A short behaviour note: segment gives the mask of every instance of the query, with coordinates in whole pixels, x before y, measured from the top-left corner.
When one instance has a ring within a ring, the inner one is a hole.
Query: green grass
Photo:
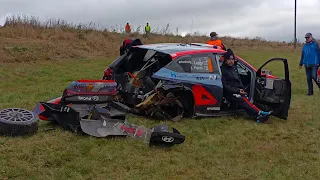
[[[272,57],[286,57],[289,61],[293,93],[289,119],[285,121],[272,117],[268,124],[258,124],[243,117],[206,118],[198,120],[185,119],[180,122],[153,121],[128,115],[129,122],[150,127],[162,123],[175,127],[186,136],[186,143],[166,149],[151,148],[142,142],[131,138],[119,139],[100,139],[87,136],[81,136],[56,128],[50,130],[53,126],[41,121],[39,132],[33,136],[16,138],[0,137],[0,179],[144,179],[320,179],[320,147],[319,94],[317,89],[314,97],[306,97],[307,89],[304,70],[298,70],[298,61],[301,54],[293,52],[289,53],[254,51],[256,52],[243,51],[237,53],[256,67]],[[0,109],[11,107],[16,107],[32,109],[36,102],[48,100],[60,96],[64,88],[73,80],[85,78],[90,79],[100,78],[105,67],[114,58],[94,60],[69,60],[49,62],[1,64],[0,71],[1,80],[0,89]],[[281,73],[282,65],[277,63],[270,67],[274,73]]]

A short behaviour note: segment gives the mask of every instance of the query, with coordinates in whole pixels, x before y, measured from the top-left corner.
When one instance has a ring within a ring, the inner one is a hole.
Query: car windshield
[[[152,50],[148,50],[145,55],[143,61],[147,61],[151,58],[156,54],[156,51]]]

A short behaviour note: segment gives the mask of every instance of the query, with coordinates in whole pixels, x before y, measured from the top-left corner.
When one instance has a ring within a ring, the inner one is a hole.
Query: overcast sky
[[[81,23],[94,22],[106,27],[117,26],[124,26],[127,21],[134,27],[149,22],[152,29],[162,29],[169,23],[171,31],[175,31],[178,26],[179,33],[193,32],[208,33],[215,30],[220,36],[252,37],[259,36],[269,40],[289,41],[293,39],[294,33],[294,0],[0,0],[0,25],[7,14],[12,14],[21,13],[39,17],[42,21],[51,18],[60,18],[75,23],[83,22]],[[297,38],[303,41],[304,33],[311,31],[315,37],[320,39],[320,0],[298,0],[297,5]]]

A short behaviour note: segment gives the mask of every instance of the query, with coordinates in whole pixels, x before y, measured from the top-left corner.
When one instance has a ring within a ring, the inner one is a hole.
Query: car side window
[[[246,66],[242,65],[240,60],[236,58],[236,66],[239,74],[243,75],[247,75],[248,73],[247,74],[248,70],[244,67]],[[219,56],[219,66],[222,66],[223,62],[223,58],[220,54]]]
[[[248,70],[242,65],[241,64],[238,59],[237,62],[238,62],[236,66],[237,66],[238,73],[241,75],[248,75]]]
[[[220,71],[217,63],[216,56],[212,54],[206,54],[208,53],[204,54],[187,55],[174,60],[167,68],[176,72],[195,73],[209,73],[220,74]]]

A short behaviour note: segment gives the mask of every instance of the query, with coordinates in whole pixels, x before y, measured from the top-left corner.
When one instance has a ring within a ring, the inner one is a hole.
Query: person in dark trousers
[[[149,37],[150,32],[151,30],[151,28],[148,22],[145,27],[145,36],[148,37]]]
[[[235,64],[235,57],[233,51],[229,48],[226,53],[223,54],[224,60],[224,61],[221,67],[222,74],[223,94],[226,99],[231,103],[235,103],[236,104],[245,110],[249,116],[254,118],[257,122],[262,122],[262,123],[268,120],[272,112],[265,112],[261,110],[249,101],[247,94],[244,90],[244,86],[242,83]]]
[[[131,33],[131,27],[128,22],[125,27],[125,30],[127,34]]]
[[[305,37],[306,41],[302,49],[301,59],[299,64],[299,68],[301,69],[303,64],[304,65],[306,72],[307,81],[308,87],[308,94],[306,94],[310,96],[313,95],[313,84],[312,80],[314,80],[319,88],[320,88],[320,84],[317,80],[317,72],[319,68],[320,60],[320,48],[315,38],[314,39],[312,35],[309,31],[309,33],[306,33]]]

